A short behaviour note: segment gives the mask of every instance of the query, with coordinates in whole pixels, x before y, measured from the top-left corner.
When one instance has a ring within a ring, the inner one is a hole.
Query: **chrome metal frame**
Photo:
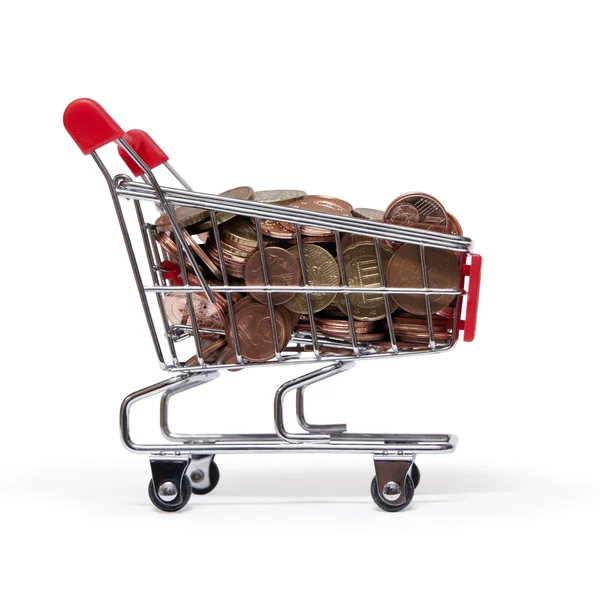
[[[128,450],[152,454],[153,469],[163,469],[162,459],[186,457],[188,465],[195,455],[208,464],[215,454],[255,452],[346,452],[375,454],[377,470],[396,470],[405,478],[416,453],[450,453],[456,448],[457,437],[446,434],[382,434],[348,433],[344,424],[309,424],[304,415],[305,390],[310,385],[348,370],[356,360],[436,353],[450,350],[457,342],[462,301],[466,293],[464,289],[437,289],[428,287],[425,247],[442,248],[459,254],[466,265],[473,245],[469,238],[407,228],[394,225],[194,192],[184,179],[167,163],[167,167],[184,189],[160,186],[153,173],[124,139],[117,139],[118,143],[143,170],[142,183],[122,174],[112,177],[96,151],[92,155],[108,184],[155,350],[162,369],[174,373],[171,378],[130,394],[122,403],[120,416],[121,438]],[[216,378],[223,369],[259,367],[292,363],[327,363],[316,370],[284,383],[274,395],[274,434],[199,434],[174,432],[169,425],[169,405],[174,396],[202,385]],[[334,231],[342,285],[335,287],[309,286],[303,252],[299,252],[303,280],[301,286],[283,287],[269,285],[260,222],[264,219],[293,223],[296,229],[296,239],[301,251],[302,239],[300,228],[306,225]],[[298,347],[278,348],[275,334],[275,358],[261,363],[249,362],[241,356],[232,298],[233,292],[266,292],[272,323],[274,327],[272,293],[293,291],[306,294],[311,330],[294,334],[292,341]],[[348,315],[351,315],[349,293],[384,295],[391,347],[387,352],[378,351],[376,346],[358,341],[354,320],[349,316],[351,341],[332,338],[317,331],[310,295],[316,292],[340,293],[345,296]],[[206,363],[202,354],[201,334],[208,332],[223,335],[225,331],[200,329],[193,318],[190,326],[169,326],[163,303],[164,294],[181,291],[187,295],[190,314],[195,313],[191,294],[204,294],[213,302],[215,293],[223,294],[228,304],[238,365]],[[253,218],[257,226],[259,251],[266,285],[249,287],[229,284],[216,216],[219,211]],[[223,279],[221,285],[209,285],[197,265],[176,222],[174,211],[177,206],[198,207],[209,211]],[[407,351],[398,346],[393,328],[390,294],[423,294],[426,304],[429,344],[426,348]],[[341,233],[351,233],[373,238],[382,287],[366,289],[348,286],[341,251]],[[382,240],[419,245],[421,254],[424,288],[392,288],[387,286],[380,246]],[[167,258],[153,237],[155,217],[146,217],[145,208],[156,206],[169,217],[178,249],[183,285],[172,285],[163,275],[161,261]],[[132,441],[130,431],[130,409],[135,403],[160,393],[160,429],[167,442],[149,444]],[[430,295],[456,295],[451,343],[441,345],[434,342]],[[142,274],[124,210],[127,203],[132,203],[148,267],[148,282]],[[296,418],[303,432],[290,432],[284,427],[283,406],[286,396],[294,390],[296,398]],[[192,337],[199,363],[194,367],[185,367],[178,355],[179,342]],[[186,258],[192,265],[201,286],[188,285]],[[346,348],[352,350],[352,356],[342,356],[322,350],[328,348]],[[156,297],[162,337],[149,301],[150,296]],[[300,352],[301,343],[313,345],[312,353]],[[175,479],[184,477],[178,470]]]

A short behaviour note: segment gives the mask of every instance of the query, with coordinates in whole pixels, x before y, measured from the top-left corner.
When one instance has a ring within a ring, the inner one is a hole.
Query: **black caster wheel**
[[[414,488],[417,489],[419,485],[421,478],[421,474],[420,470],[416,464],[417,463],[413,463],[412,467],[411,476],[412,479],[414,484]]]
[[[186,506],[190,499],[191,495],[191,485],[187,476],[182,477],[181,489],[177,490],[176,482],[170,481],[163,482],[159,487],[159,492],[162,496],[162,499],[155,491],[153,480],[149,480],[148,493],[151,501],[155,507],[163,511],[170,512],[174,512],[179,510]],[[169,496],[174,499],[169,501]]]
[[[193,494],[198,495],[205,495],[213,491],[216,487],[219,482],[220,478],[220,473],[219,469],[217,465],[213,460],[210,464],[209,470],[210,486],[205,488],[197,489],[192,484],[191,490]],[[195,473],[193,470],[190,474],[190,478],[194,481]]]
[[[403,504],[397,505],[390,504],[386,499],[381,496],[378,489],[376,476],[373,479],[371,485],[371,494],[373,499],[377,506],[383,510],[390,512],[398,512],[406,508],[412,501],[414,494],[415,485],[411,476],[407,475],[405,483],[405,496],[406,500]]]

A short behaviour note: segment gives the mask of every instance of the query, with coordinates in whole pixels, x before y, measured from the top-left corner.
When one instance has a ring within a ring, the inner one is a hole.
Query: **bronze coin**
[[[186,229],[182,230],[183,236],[186,241],[200,259],[206,266],[218,279],[222,280],[222,274],[216,265],[204,251],[200,245],[196,243],[191,234],[190,235]]]
[[[291,253],[284,249],[276,247],[265,248],[266,265],[270,286],[298,286],[301,282],[301,272],[299,262]],[[265,286],[263,267],[260,252],[255,252],[249,259],[245,266],[244,277],[247,286]],[[275,292],[270,295],[274,305],[283,304],[295,296],[296,292]],[[250,296],[262,304],[268,304],[267,293],[250,292]]]
[[[217,329],[222,330],[224,327],[225,318],[222,310],[217,304],[213,304],[202,294],[193,293],[191,294],[194,311],[198,327],[204,329]],[[173,293],[167,293],[164,297],[164,306],[166,315],[169,321],[173,325],[191,325],[190,313],[187,300],[187,294],[180,292]]]
[[[272,237],[278,239],[291,239],[295,238],[295,230],[293,226],[289,227],[289,223],[287,228],[283,224],[276,221],[268,220],[261,220],[260,222],[261,230],[264,236]]]
[[[423,288],[420,250],[419,246],[412,244],[405,244],[394,253],[388,264],[386,275],[388,287],[407,288]],[[425,257],[427,268],[428,288],[458,288],[460,283],[460,270],[457,258],[451,251],[426,247],[425,252]],[[391,296],[396,304],[411,314],[422,315],[426,314],[425,296],[421,294],[395,294]],[[455,296],[449,295],[429,295],[432,314],[442,309],[454,301]]]
[[[289,204],[289,207],[342,216],[352,216],[352,206],[348,203],[335,197],[316,195],[310,195]],[[303,235],[311,236],[319,236],[331,234],[330,230],[321,228],[317,226],[303,225],[301,229]],[[283,224],[284,227],[289,227],[294,228],[292,224]]]
[[[448,212],[447,214],[448,220],[448,233],[454,235],[463,236],[463,231],[460,223],[455,216]]]
[[[156,231],[154,234],[155,239],[168,256],[174,260],[178,265],[180,259],[179,255],[178,248],[176,241],[170,237],[168,233]],[[191,268],[191,264],[187,257],[186,258],[184,254],[186,266]]]
[[[448,228],[448,216],[443,206],[437,199],[430,195],[423,193],[415,192],[402,195],[393,200],[384,213],[384,222],[391,223],[402,226],[446,233]],[[386,245],[393,247],[398,247],[401,243],[389,241],[385,241]]]
[[[260,362],[272,359],[275,355],[273,332],[268,307],[253,300],[242,304],[237,303],[234,309],[240,347],[240,354],[249,361]],[[287,328],[288,323],[284,314],[275,307],[276,330],[278,338],[277,340],[279,349],[283,351],[292,333]],[[232,323],[229,319],[225,331],[229,345],[234,347]]]

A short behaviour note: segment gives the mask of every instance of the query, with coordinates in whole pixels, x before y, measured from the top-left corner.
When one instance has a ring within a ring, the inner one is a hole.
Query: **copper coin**
[[[386,275],[388,287],[407,288],[423,288],[420,250],[419,246],[412,244],[405,244],[396,251],[388,263]],[[428,288],[458,288],[460,283],[460,270],[457,258],[451,251],[426,247],[425,252],[428,284]],[[426,314],[426,306],[424,294],[395,294],[391,296],[396,304],[411,314],[422,315]],[[456,297],[451,295],[429,295],[431,312],[437,312],[450,304]]]
[[[218,279],[222,280],[222,274],[216,265],[204,251],[200,245],[193,239],[191,233],[190,235],[186,229],[182,230],[183,236],[186,241],[192,249],[200,259],[206,266]]]
[[[311,195],[288,204],[289,207],[342,216],[352,216],[352,206],[348,203],[340,199],[328,196],[315,195]],[[321,228],[317,226],[303,225],[301,228],[303,235],[311,236],[309,235],[317,236],[331,234],[330,230]],[[293,228],[294,226],[290,224],[282,224],[286,227],[289,226]]]
[[[204,329],[223,329],[225,318],[223,312],[219,306],[210,302],[203,294],[191,293],[193,307],[198,327]],[[173,325],[190,325],[191,321],[187,298],[187,294],[180,292],[168,293],[164,296],[164,306],[166,315],[169,321]]]
[[[291,253],[284,249],[276,247],[265,248],[266,265],[270,286],[298,286],[301,282],[301,272],[299,262]],[[255,252],[250,258],[245,266],[244,277],[247,286],[265,286],[263,267],[260,252]],[[295,296],[296,292],[275,292],[270,295],[274,305],[283,304]],[[250,296],[262,304],[268,304],[267,293],[250,292]]]
[[[463,231],[461,226],[459,222],[455,216],[448,212],[447,214],[448,220],[448,233],[454,235],[463,236]]]
[[[155,239],[168,256],[179,264],[180,259],[179,255],[178,248],[176,241],[170,237],[168,233],[164,232],[160,232],[156,231],[154,235]],[[191,263],[188,258],[184,255],[185,259],[185,263],[188,268],[192,267]]]
[[[289,223],[287,228],[284,224],[276,221],[268,220],[261,220],[260,224],[263,235],[272,237],[278,239],[291,239],[295,238],[295,231],[293,225],[290,229]]]
[[[274,337],[268,307],[255,301],[241,304],[237,303],[234,309],[241,354],[245,359],[255,362],[261,362],[271,359],[275,356]],[[287,328],[286,316],[275,307],[275,315],[278,347],[281,351],[286,346],[291,334]],[[225,329],[226,336],[229,344],[234,347],[233,329],[231,320],[229,320]]]
[[[383,221],[402,226],[434,231],[437,232],[446,233],[448,226],[448,216],[442,204],[432,196],[424,193],[415,192],[402,195],[393,200],[385,211]],[[398,247],[400,243],[388,241],[387,244],[393,247]]]

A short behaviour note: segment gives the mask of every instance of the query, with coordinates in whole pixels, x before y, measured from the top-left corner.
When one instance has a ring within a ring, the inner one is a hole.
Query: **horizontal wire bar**
[[[215,292],[258,292],[275,293],[280,292],[309,293],[329,293],[333,294],[340,293],[383,294],[436,295],[467,295],[464,290],[448,288],[423,288],[357,287],[323,286],[266,286],[210,285],[211,290]],[[149,293],[166,292],[181,292],[204,293],[203,287],[197,286],[145,286],[144,290]]]
[[[416,243],[461,252],[470,252],[473,242],[468,238],[448,234],[438,233],[390,224],[344,216],[333,215],[302,209],[223,197],[189,192],[175,194],[174,190],[166,194],[167,200],[175,205],[194,207],[245,216],[311,226],[321,226],[328,229],[408,243]],[[157,197],[150,187],[139,184],[126,183],[116,190],[118,194],[129,198],[156,201]]]
[[[364,359],[383,359],[404,356],[411,356],[437,354],[450,351],[456,344],[457,337],[453,341],[446,345],[438,345],[434,348],[424,347],[421,349],[399,349],[397,353],[391,352],[386,352],[374,354],[347,355],[322,355],[318,358],[312,357],[303,358],[294,356],[286,357],[286,360],[272,360],[260,362],[246,362],[243,364],[234,363],[221,365],[219,364],[212,364],[201,367],[167,367],[167,372],[180,372],[191,373],[209,371],[214,370],[231,369],[235,370],[239,369],[263,367],[281,365],[282,363],[305,364],[310,364],[326,362],[347,361],[354,361]]]

